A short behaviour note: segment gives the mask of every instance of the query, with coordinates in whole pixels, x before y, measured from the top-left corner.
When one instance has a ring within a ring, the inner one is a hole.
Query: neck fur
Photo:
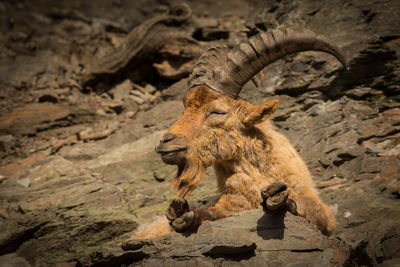
[[[257,128],[253,128],[242,135],[240,139],[235,141],[238,148],[238,153],[236,158],[231,160],[223,161],[213,164],[218,178],[218,185],[221,191],[223,190],[226,179],[235,174],[239,173],[243,173],[250,177],[255,179],[260,176],[266,177],[270,175],[269,171],[272,161],[274,160],[271,153],[272,147],[271,141]]]

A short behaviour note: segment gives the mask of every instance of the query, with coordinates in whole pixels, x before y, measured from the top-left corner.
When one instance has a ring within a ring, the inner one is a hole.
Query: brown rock
[[[78,264],[78,262],[74,261],[70,262],[66,262],[58,263],[54,266],[59,267],[76,267]]]
[[[31,267],[31,266],[25,259],[21,257],[16,253],[9,253],[11,254],[7,254],[0,256],[0,266],[5,267]]]
[[[377,95],[382,94],[382,91],[371,89],[373,88],[369,88],[365,87],[366,88],[358,88],[350,90],[346,92],[346,96],[347,96],[354,99],[364,99],[364,98],[373,96]]]
[[[0,173],[4,176],[8,177],[13,175],[14,174],[19,171],[19,164],[15,163],[11,163],[0,167]]]
[[[70,109],[62,105],[58,105],[46,103],[33,103],[25,106],[14,109],[11,113],[4,115],[0,117],[0,130],[9,130],[14,129],[17,131],[32,128],[38,128],[43,123],[53,122],[59,120],[66,119],[71,113]]]
[[[390,121],[394,123],[396,123],[400,122],[400,108],[392,108],[394,109],[389,109],[383,112],[383,116],[389,120]]]
[[[115,86],[115,87],[110,90],[110,92],[113,96],[113,99],[116,101],[123,101],[126,96],[128,96],[129,92],[131,91],[133,87],[133,84],[128,78],[121,83]]]
[[[46,157],[42,154],[37,153],[26,158],[18,161],[17,162],[8,164],[0,167],[0,174],[5,176],[10,177],[16,174],[21,173],[26,170],[43,162],[46,160]]]

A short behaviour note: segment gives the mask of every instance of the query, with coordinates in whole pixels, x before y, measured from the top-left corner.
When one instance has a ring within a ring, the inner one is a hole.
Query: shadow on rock
[[[278,239],[282,240],[284,237],[284,232],[285,228],[284,219],[286,212],[282,212],[277,214],[272,214],[264,213],[264,214],[257,222],[257,229],[256,227],[257,235],[259,236],[265,240],[274,239]]]

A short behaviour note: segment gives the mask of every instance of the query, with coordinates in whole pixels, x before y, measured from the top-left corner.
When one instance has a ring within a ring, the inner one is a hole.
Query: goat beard
[[[206,171],[207,167],[199,160],[195,159],[189,159],[191,158],[187,159],[183,165],[178,165],[178,169],[177,178],[174,184],[176,188],[177,186],[178,192],[178,198],[184,198],[190,194],[198,185],[202,183],[206,176]]]
[[[177,180],[174,182],[178,190],[178,197],[183,198],[191,193],[198,185],[202,183],[206,176],[206,169],[214,163],[218,160],[228,160],[237,154],[238,149],[237,148],[235,142],[224,141],[222,144],[217,140],[223,136],[223,140],[236,140],[235,135],[228,134],[224,131],[221,133],[216,132],[203,140],[207,140],[207,144],[200,142],[192,144],[192,149],[188,150],[184,160],[178,166]]]

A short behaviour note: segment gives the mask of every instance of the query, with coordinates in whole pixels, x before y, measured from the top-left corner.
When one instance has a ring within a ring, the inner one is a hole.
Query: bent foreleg
[[[198,228],[203,222],[208,220],[212,221],[223,218],[241,211],[251,209],[252,207],[248,200],[242,194],[223,194],[215,205],[211,207],[196,208],[194,205],[190,205],[185,199],[174,199],[167,210],[166,215],[167,219],[170,221],[170,225],[178,232],[196,232]]]
[[[294,200],[297,205],[297,211],[298,215],[306,218],[310,222],[317,226],[322,233],[326,235],[330,235],[334,231],[335,227],[335,218],[333,213],[331,209],[321,201],[317,194],[312,190],[308,190],[300,192],[293,192],[290,197]]]

